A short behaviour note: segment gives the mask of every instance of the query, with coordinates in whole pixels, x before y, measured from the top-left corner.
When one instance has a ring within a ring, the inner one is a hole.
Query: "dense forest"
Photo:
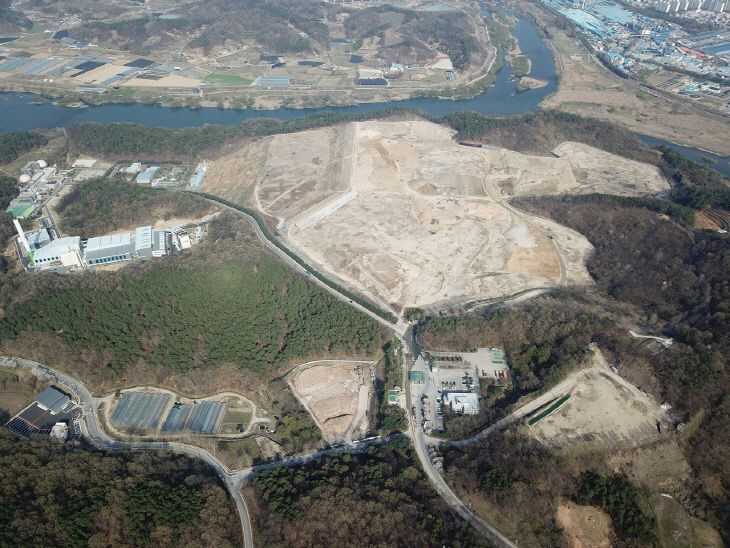
[[[133,264],[119,272],[89,273],[71,277],[19,275],[5,283],[3,308],[6,312],[0,323],[0,344],[4,347],[33,333],[50,337],[77,355],[94,356],[81,378],[90,379],[100,374],[116,378],[135,363],[180,372],[196,368],[211,368],[221,364],[233,364],[263,376],[292,362],[328,356],[371,356],[384,343],[381,329],[376,322],[295,274],[262,250],[245,221],[231,213],[210,224],[207,242],[193,248],[193,253]]]
[[[109,453],[65,446],[45,435],[27,442],[2,429],[0,433],[0,545],[24,547],[47,546],[241,546],[240,522],[235,507],[212,469],[200,461],[177,455],[148,453]]]
[[[436,492],[418,465],[408,438],[402,437],[383,445],[369,447],[365,452],[331,456],[296,468],[281,467],[257,472],[253,478],[254,496],[258,510],[258,527],[261,543],[265,545],[314,546],[484,546],[484,540],[476,536],[471,527],[454,514]]]
[[[15,234],[15,230],[13,225],[11,216],[5,211],[11,201],[19,194],[18,190],[13,179],[0,174],[0,248],[5,248],[9,241]],[[0,255],[0,273],[6,272],[9,267],[8,258],[4,255]]]
[[[27,152],[34,149],[47,144],[48,139],[39,133],[28,131],[0,134],[0,165],[10,163]]]
[[[151,188],[119,179],[110,179],[106,178],[77,184],[57,202],[55,210],[61,216],[60,229],[67,234],[79,235],[83,238],[100,235],[120,229],[131,228],[139,225],[172,218],[200,218],[213,211],[213,206],[193,194],[181,192],[174,192]]]
[[[704,209],[708,207],[715,207],[730,210],[730,179],[719,172],[701,165],[686,158],[671,148],[663,146],[658,149],[662,152],[662,157],[675,184],[672,194],[672,199],[678,203],[697,209]]]

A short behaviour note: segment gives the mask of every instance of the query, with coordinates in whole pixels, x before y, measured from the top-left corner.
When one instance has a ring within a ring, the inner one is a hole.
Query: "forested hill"
[[[222,487],[214,471],[201,461],[178,455],[141,452],[135,453],[110,453],[81,449],[68,449],[46,435],[27,442],[4,429],[0,430],[0,546],[30,547],[47,546],[166,546],[172,545],[229,547],[241,545],[241,528],[234,504]]]
[[[324,357],[364,357],[374,355],[385,341],[380,324],[294,273],[264,251],[247,223],[231,212],[209,225],[208,241],[193,248],[190,254],[135,263],[114,274],[98,272],[75,276],[20,276],[4,284],[4,316],[0,321],[0,349],[8,353],[56,363],[64,359],[66,368],[92,384],[120,378],[151,382],[165,374],[184,375],[187,382],[216,374],[216,368],[225,364],[266,377],[286,369],[291,364]],[[24,298],[18,294],[30,286],[33,294]],[[32,338],[33,346],[25,343]]]
[[[160,189],[118,179],[105,178],[82,183],[76,183],[71,190],[62,196],[55,206],[56,213],[61,217],[57,220],[63,233],[75,234],[85,238],[96,236],[121,229],[129,229],[146,224],[152,224],[161,219],[177,218],[198,219],[214,211],[216,207],[192,193],[176,192]]]
[[[127,123],[100,124],[96,123],[75,124],[68,127],[69,147],[71,154],[89,154],[110,159],[161,161],[159,158],[189,160],[204,154],[209,157],[219,154],[221,146],[244,138],[294,132],[346,122],[386,118],[393,116],[420,116],[416,110],[399,107],[392,107],[359,114],[329,111],[290,120],[279,120],[271,118],[260,118],[250,119],[236,126],[211,126],[184,128],[178,130]]]
[[[19,132],[0,134],[0,165],[9,163],[18,158],[23,154],[33,149],[47,144],[48,140],[45,136],[37,132],[25,131]]]
[[[259,532],[262,545],[270,546],[486,546],[486,542],[464,521],[452,512],[436,492],[418,464],[408,438],[404,436],[381,446],[371,446],[365,452],[331,456],[297,468],[276,468],[259,472],[254,477],[252,494],[259,511]]]

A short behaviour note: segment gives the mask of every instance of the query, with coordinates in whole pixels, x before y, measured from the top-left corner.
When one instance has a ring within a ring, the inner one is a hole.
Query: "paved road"
[[[513,543],[503,535],[492,525],[483,520],[466,507],[453,492],[431,461],[427,448],[427,440],[422,428],[418,424],[417,414],[412,411],[413,405],[410,390],[406,390],[407,411],[409,418],[409,429],[407,435],[411,439],[424,471],[431,481],[438,493],[453,510],[496,546],[503,547],[515,547]],[[418,349],[415,345],[408,350],[414,355],[415,360],[418,356]],[[411,333],[406,339],[401,339],[402,344],[406,344],[407,339],[413,340]],[[404,366],[404,376],[407,368]]]

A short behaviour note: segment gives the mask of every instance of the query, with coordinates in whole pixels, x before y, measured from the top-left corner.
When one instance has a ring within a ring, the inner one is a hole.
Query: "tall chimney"
[[[12,219],[18,233],[20,241],[26,251],[30,255],[31,251],[29,244],[22,228],[18,220],[16,219]]]

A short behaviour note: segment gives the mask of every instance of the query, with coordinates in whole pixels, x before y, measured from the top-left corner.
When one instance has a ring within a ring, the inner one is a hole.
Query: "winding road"
[[[65,387],[78,398],[78,407],[82,413],[82,427],[87,438],[96,447],[107,450],[163,450],[181,453],[204,460],[214,469],[224,483],[236,504],[241,523],[244,548],[253,548],[254,544],[250,515],[241,489],[256,471],[281,466],[293,466],[300,465],[329,454],[344,452],[360,451],[371,445],[385,442],[392,438],[374,438],[354,443],[345,443],[339,446],[309,454],[232,472],[211,453],[199,447],[177,442],[134,442],[122,441],[111,438],[98,424],[97,415],[102,399],[94,397],[82,382],[62,372],[40,363],[20,358],[0,356],[0,367],[27,367],[37,376],[53,381]],[[416,416],[410,410],[410,394],[408,400],[409,429],[405,434],[411,439],[423,468],[439,494],[452,509],[494,544],[501,547],[515,546],[493,526],[474,514],[459,500],[433,465],[427,452],[427,443],[432,443],[418,426]],[[411,328],[400,317],[395,325],[391,323],[340,293],[314,276],[309,276],[303,267],[268,239],[255,219],[246,213],[216,201],[209,200],[222,208],[233,211],[245,218],[262,244],[293,269],[307,276],[310,281],[328,292],[336,298],[356,308],[393,332],[412,356],[416,358],[420,352]],[[404,366],[404,377],[408,370]]]

